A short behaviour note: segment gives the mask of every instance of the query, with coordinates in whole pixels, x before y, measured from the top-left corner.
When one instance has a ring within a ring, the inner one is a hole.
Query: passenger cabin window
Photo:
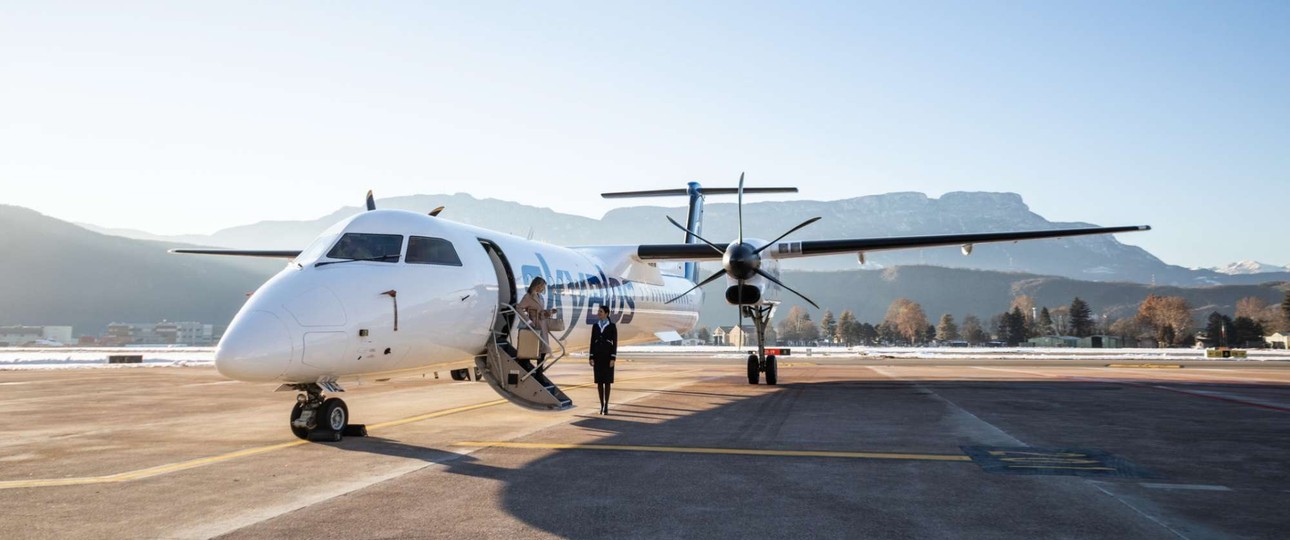
[[[410,236],[408,250],[405,261],[411,264],[425,264],[455,266],[462,266],[461,261],[451,242],[441,238]]]
[[[327,257],[334,259],[361,260],[393,263],[398,261],[402,248],[403,237],[399,235],[358,233],[345,233],[327,254]]]

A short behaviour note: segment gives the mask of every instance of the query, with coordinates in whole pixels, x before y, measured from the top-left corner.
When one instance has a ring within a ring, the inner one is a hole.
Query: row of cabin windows
[[[391,234],[347,233],[342,236],[327,254],[327,258],[340,259],[351,259],[395,263],[399,261],[403,243],[403,236]],[[411,264],[424,264],[454,266],[463,266],[461,261],[451,242],[445,239],[432,237],[410,236],[408,240],[408,247],[404,262]]]

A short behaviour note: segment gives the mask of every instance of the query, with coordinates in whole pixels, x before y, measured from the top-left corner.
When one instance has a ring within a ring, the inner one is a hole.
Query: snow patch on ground
[[[0,370],[53,369],[105,368],[172,367],[201,366],[212,366],[214,361],[215,348],[177,347],[173,348],[0,348]],[[108,364],[108,355],[142,355],[143,361],[139,364]]]
[[[791,349],[791,355],[783,358],[824,357],[868,359],[1021,360],[1049,360],[1072,359],[1119,361],[1174,361],[1205,360],[1205,351],[1196,349],[1088,349],[1066,348],[993,348],[912,347],[783,347]],[[0,348],[0,370],[170,367],[213,366],[215,348],[176,347],[172,348]],[[646,345],[621,347],[619,353],[625,356],[706,356],[720,359],[743,358],[755,347],[739,348],[724,346],[689,346]],[[1290,361],[1290,351],[1251,349],[1245,361]],[[143,362],[139,364],[107,364],[107,356],[119,354],[143,355]]]
[[[1200,349],[1151,349],[1131,348],[1109,349],[1057,348],[970,348],[948,347],[781,347],[791,349],[791,358],[816,356],[821,357],[885,358],[894,359],[1014,359],[1023,360],[1091,359],[1112,361],[1135,360],[1176,360],[1205,360],[1205,351]],[[619,353],[625,355],[710,355],[717,358],[744,357],[756,347],[741,348],[716,346],[676,347],[677,346],[633,346],[621,347]],[[1290,361],[1290,351],[1250,349],[1246,361]]]

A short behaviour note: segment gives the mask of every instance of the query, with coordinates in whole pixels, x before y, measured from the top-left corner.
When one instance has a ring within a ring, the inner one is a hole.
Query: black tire
[[[321,433],[330,433],[335,435],[331,440],[339,441],[341,438],[349,418],[347,406],[344,401],[338,398],[328,398],[323,403],[318,412],[318,425],[314,430]]]
[[[293,434],[300,439],[304,439],[307,440],[309,432],[306,428],[296,427],[294,424],[296,420],[300,417],[303,411],[303,405],[298,402],[293,407],[291,413],[289,427]]]
[[[749,355],[747,362],[747,372],[749,384],[755,385],[759,383],[760,372],[758,359],[756,355]]]
[[[767,385],[777,385],[777,364],[775,355],[768,355],[766,359],[766,374],[765,379]]]

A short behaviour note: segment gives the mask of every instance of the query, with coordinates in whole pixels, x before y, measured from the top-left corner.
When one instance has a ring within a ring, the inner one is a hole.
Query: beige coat
[[[524,314],[526,320],[529,321],[531,326],[539,332],[543,339],[540,345],[540,352],[548,354],[551,352],[549,345],[549,333],[547,327],[547,319],[543,314],[545,304],[538,293],[526,293],[517,305],[517,309]]]

